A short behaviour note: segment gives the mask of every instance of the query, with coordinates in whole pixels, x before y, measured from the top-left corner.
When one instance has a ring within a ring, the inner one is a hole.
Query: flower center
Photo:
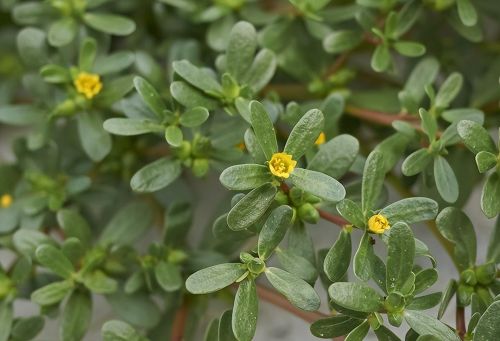
[[[368,221],[368,229],[372,232],[379,234],[381,234],[385,232],[385,230],[389,229],[390,227],[389,223],[386,217],[380,214],[376,214],[371,217]]]
[[[296,165],[296,161],[292,159],[292,155],[284,153],[274,153],[269,163],[269,168],[272,174],[281,178],[288,178],[294,169]]]
[[[93,74],[84,72],[80,72],[74,81],[74,84],[77,91],[82,94],[88,99],[92,98],[100,92],[103,86],[100,80],[100,76],[97,74]]]

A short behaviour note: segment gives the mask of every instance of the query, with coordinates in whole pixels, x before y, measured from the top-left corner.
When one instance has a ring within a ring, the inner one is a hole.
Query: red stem
[[[456,328],[459,336],[463,341],[466,332],[465,317],[464,307],[458,306],[457,304],[456,313]]]
[[[187,306],[184,302],[181,307],[177,310],[172,327],[171,338],[172,341],[182,341],[184,337],[185,325],[186,324],[188,311]]]
[[[343,228],[344,225],[348,225],[349,223],[348,221],[343,218],[339,216],[337,216],[323,210],[318,210],[320,217],[323,218],[323,219],[333,223],[341,228]]]

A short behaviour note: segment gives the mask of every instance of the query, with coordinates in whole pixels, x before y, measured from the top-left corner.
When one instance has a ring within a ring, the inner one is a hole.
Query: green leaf
[[[284,205],[282,205],[272,211],[261,230],[258,239],[258,254],[261,259],[265,260],[269,258],[284,237],[292,221],[293,211],[291,207]]]
[[[86,273],[83,279],[83,283],[92,293],[99,294],[112,294],[116,292],[118,287],[117,281],[108,276],[100,270],[97,270],[90,273]]]
[[[13,308],[11,304],[4,301],[0,303],[0,322],[2,327],[0,330],[0,341],[8,341],[10,338],[11,331],[13,320]]]
[[[171,292],[176,291],[181,288],[183,284],[183,280],[180,271],[179,267],[173,264],[161,261],[155,266],[154,271],[156,280],[163,290],[167,292]]]
[[[88,12],[83,15],[83,20],[87,25],[96,30],[102,32],[114,35],[123,36],[128,35],[134,32],[136,28],[136,26],[134,22],[126,17],[123,16],[105,13]]]
[[[161,97],[156,90],[148,81],[141,77],[137,76],[133,79],[134,86],[137,91],[141,97],[143,101],[154,114],[162,121],[166,116],[167,109]]]
[[[228,225],[231,229],[236,231],[245,229],[257,221],[267,210],[272,203],[277,191],[276,187],[270,183],[266,183],[261,186],[256,188],[242,198],[231,210],[228,215],[227,220]]]
[[[463,120],[458,123],[457,128],[458,133],[464,142],[467,147],[475,154],[477,154],[482,151],[486,151],[495,154],[499,153],[493,140],[487,131],[479,124],[473,121]]]
[[[11,335],[14,340],[25,341],[34,339],[42,330],[44,327],[45,321],[42,316],[31,316],[29,317],[17,318],[12,328]],[[0,340],[5,340],[1,335]],[[0,321],[4,321],[1,316]],[[4,322],[6,326],[8,324]]]
[[[416,42],[406,41],[398,41],[394,43],[394,47],[397,52],[404,56],[413,57],[417,57],[422,55],[425,54],[426,50],[425,46],[421,44]]]
[[[369,211],[373,209],[381,193],[385,177],[384,166],[384,158],[381,152],[374,151],[369,154],[364,167],[362,182],[362,209],[365,216],[369,215]]]
[[[351,238],[351,234],[346,229],[342,229],[340,233],[336,242],[332,246],[328,252],[324,260],[323,268],[326,275],[332,282],[336,282],[342,279],[346,273],[350,264],[352,248]]]
[[[2,106],[0,109],[0,122],[8,125],[21,126],[34,124],[41,123],[44,118],[44,112],[37,108],[31,105],[10,105],[6,106]]]
[[[277,257],[283,269],[291,274],[296,276],[304,280],[312,285],[316,280],[318,276],[318,273],[315,265],[308,260],[302,256],[289,249],[286,250],[278,248],[276,252]]]
[[[126,323],[118,320],[112,320],[104,323],[101,333],[103,341],[141,341],[143,340],[140,335],[133,327]]]
[[[337,30],[328,34],[323,40],[323,47],[326,52],[333,54],[337,54],[346,51],[350,50],[356,47],[361,43],[363,39],[363,35],[361,31],[347,30]]]
[[[97,44],[95,40],[91,38],[87,38],[83,40],[81,45],[80,50],[78,61],[78,65],[80,70],[87,71],[91,70],[96,57],[97,49]]]
[[[293,172],[290,175],[291,182],[297,187],[308,193],[312,194],[324,200],[332,202],[337,202],[344,199],[346,193],[342,184],[333,178],[325,174],[307,169],[295,168]]]
[[[415,295],[423,292],[433,285],[437,280],[438,278],[438,273],[436,269],[432,268],[428,268],[420,271],[415,275],[415,289],[413,293],[415,294]]]
[[[333,302],[345,308],[356,311],[369,313],[378,311],[382,306],[382,297],[373,289],[362,283],[344,282],[338,282],[332,284],[328,289],[329,295]]]
[[[421,148],[409,155],[404,161],[402,165],[402,173],[406,176],[412,176],[421,173],[427,166],[431,161],[433,159],[433,155],[429,151],[427,148]]]
[[[400,341],[400,338],[389,329],[383,325],[380,325],[377,329],[373,330],[376,335],[378,340],[381,341]]]
[[[69,17],[64,17],[54,22],[53,22],[49,28],[47,37],[49,44],[53,46],[58,47],[64,46],[70,43],[74,38],[77,32],[78,26],[76,22],[73,18]]]
[[[161,311],[147,293],[139,293],[128,295],[119,291],[111,295],[106,296],[114,311],[118,318],[122,319],[135,326],[147,329],[151,328],[157,325],[161,317]]]
[[[450,328],[437,319],[419,311],[407,310],[404,313],[404,317],[406,321],[410,326],[414,330],[421,335],[427,335],[425,334],[433,335],[439,338],[441,340],[458,341],[461,339]]]
[[[285,153],[292,155],[293,159],[298,160],[314,143],[323,129],[324,125],[324,117],[321,111],[317,109],[312,109],[305,114],[293,128],[287,140],[284,150]]]
[[[462,270],[474,265],[476,261],[476,237],[473,226],[469,218],[459,209],[452,207],[447,207],[440,212],[436,219],[436,225],[442,235],[455,244],[455,258]]]
[[[393,203],[382,209],[379,213],[387,218],[391,226],[392,225],[398,222],[404,222],[408,224],[412,224],[418,222],[430,220],[434,219],[438,213],[438,203],[431,199],[423,197],[413,197],[411,198],[406,198]]]
[[[442,296],[442,297],[438,312],[438,319],[441,319],[444,314],[445,311],[451,300],[455,294],[457,290],[457,285],[456,281],[452,279],[453,280],[450,280],[448,285]]]
[[[180,117],[179,122],[182,126],[189,127],[197,127],[204,123],[208,118],[209,117],[209,113],[207,109],[203,107],[195,107],[185,111]]]
[[[126,118],[112,118],[106,120],[103,124],[103,128],[110,133],[117,135],[126,136],[130,136],[139,135],[151,132],[162,132],[164,129],[164,127],[151,121],[142,119]]]
[[[408,225],[404,223],[397,223],[391,227],[388,242],[388,250],[386,271],[386,287],[389,293],[394,292],[401,292],[404,285],[406,283],[412,272],[413,265],[415,254],[415,245],[413,233]]]
[[[313,288],[305,281],[281,269],[272,267],[268,267],[265,272],[265,274],[270,283],[296,307],[303,310],[310,311],[316,311],[320,305],[320,298]]]
[[[319,147],[319,150],[308,164],[308,169],[314,170],[328,175],[334,178],[339,178],[345,174],[353,164],[358,154],[359,148],[359,143],[357,139],[350,135],[346,134],[343,134],[335,137]]]
[[[389,50],[387,46],[383,44],[377,46],[372,56],[371,61],[371,66],[374,71],[378,72],[382,72],[386,70],[390,67],[391,62],[391,58]]]
[[[176,161],[165,158],[161,158],[145,166],[135,173],[131,180],[130,184],[132,189],[137,192],[154,192],[166,187],[176,180],[181,175],[181,165]]]
[[[39,231],[35,230],[24,229],[20,229],[15,232],[12,239],[14,245],[17,251],[18,251],[25,256],[30,258],[33,257],[37,248],[38,247],[44,244],[55,244],[54,241],[45,234]]]
[[[253,279],[247,278],[240,283],[234,301],[234,305],[232,315],[232,329],[236,338],[240,341],[251,341],[254,336],[256,328],[258,313],[258,301],[255,283]]]
[[[480,318],[475,330],[473,341],[486,341],[493,340],[497,338],[500,332],[500,301],[496,301],[491,304]]]
[[[182,60],[173,62],[172,66],[175,72],[181,77],[189,83],[195,87],[203,91],[208,94],[213,96],[217,96],[222,93],[222,88],[220,84],[212,77],[212,75],[205,70],[199,68],[187,60]]]
[[[247,71],[243,79],[243,83],[249,85],[253,92],[256,93],[260,91],[266,85],[267,85],[274,75],[277,65],[275,54],[271,50],[267,49],[262,49],[256,56],[253,62],[251,67]]]
[[[64,280],[66,281],[54,282],[34,291],[31,295],[31,300],[36,303],[42,306],[47,306],[55,304],[59,302],[72,290],[74,286],[73,282],[69,280]]]
[[[100,242],[104,244],[119,245],[127,245],[131,244],[144,234],[151,226],[154,217],[154,213],[150,205],[145,202],[134,202],[122,207],[112,218],[101,233]]]
[[[183,137],[183,133],[181,129],[178,126],[174,125],[169,125],[165,130],[165,138],[168,143],[172,146],[175,147],[179,147],[182,145]]]
[[[48,64],[43,66],[40,70],[40,74],[43,78],[45,82],[52,83],[56,84],[67,83],[71,82],[71,76],[67,68],[54,64]]]
[[[422,124],[422,128],[429,138],[430,141],[434,141],[438,129],[437,122],[434,116],[428,111],[422,108],[420,109],[419,110],[419,115],[421,119]]]
[[[369,233],[365,232],[361,240],[358,248],[356,252],[354,257],[353,268],[354,274],[360,279],[364,281],[368,281],[370,279],[372,271],[371,267],[371,263],[374,256],[373,251],[373,247],[371,243],[371,237]]]
[[[240,165],[235,165],[225,169],[221,174],[219,179],[223,186],[231,190],[247,190],[256,188],[266,183],[272,182],[273,178],[268,167],[263,165],[253,164],[242,164]]]
[[[267,160],[271,160],[273,154],[278,151],[278,147],[277,143],[275,130],[272,122],[270,117],[262,104],[256,101],[250,102],[251,122],[252,127],[258,142]]]
[[[188,277],[186,281],[186,289],[193,294],[206,294],[220,290],[232,284],[246,272],[245,266],[239,263],[226,263],[212,266],[198,271]]]
[[[226,55],[226,60],[227,70],[239,83],[243,78],[243,77],[251,66],[257,46],[257,35],[255,29],[252,24],[244,21],[240,21],[234,25],[230,33]]]
[[[455,174],[453,170],[449,164],[446,159],[439,155],[434,158],[434,175],[437,189],[442,198],[446,201],[450,203],[454,203],[458,199],[459,191],[458,183]]]
[[[485,151],[479,151],[481,152],[477,153],[475,159],[478,169],[480,173],[484,173],[496,166],[498,163],[497,157],[495,154]]]
[[[91,238],[91,232],[90,227],[86,220],[76,211],[72,209],[62,209],[57,212],[57,219],[58,223],[61,227],[65,234],[66,238],[74,237],[78,239],[82,244],[86,246],[90,244]]]
[[[500,211],[500,200],[498,199],[500,196],[500,176],[498,172],[490,175],[487,179],[485,184],[483,188],[481,199],[481,208],[483,212],[488,218],[492,218],[496,216]]]
[[[232,311],[230,310],[226,310],[222,315],[219,322],[218,335],[218,341],[239,341],[235,338],[232,326]]]
[[[219,329],[219,320],[220,319],[216,318],[211,321],[206,330],[205,334],[204,341],[219,341],[219,335],[218,337]]]
[[[439,304],[441,300],[442,294],[441,292],[436,292],[438,293],[433,293],[428,295],[416,297],[414,297],[410,303],[406,307],[407,309],[412,310],[425,310],[430,309],[434,307]]]
[[[364,340],[365,337],[370,329],[370,325],[368,321],[366,320],[358,326],[349,333],[345,339],[345,341],[360,341]]]
[[[478,16],[475,8],[469,0],[457,0],[457,4],[458,12],[460,19],[465,26],[469,26],[470,27],[476,25],[478,18]]]
[[[195,88],[187,83],[182,81],[171,82],[170,88],[170,92],[175,100],[187,108],[198,107],[198,106],[208,108],[206,109],[210,110],[217,108],[219,104],[218,104],[217,100],[214,99],[205,95]]]
[[[447,108],[459,93],[462,87],[463,79],[462,75],[456,72],[450,75],[443,83],[440,88],[436,96],[435,101],[435,106],[439,108]]]
[[[417,105],[422,101],[424,94],[424,89],[428,86],[433,83],[437,76],[440,68],[439,63],[436,58],[431,57],[427,57],[421,61],[416,65],[407,79],[404,87],[403,92],[409,95],[416,104]]]
[[[498,245],[500,245],[500,218],[498,218],[496,223],[494,229],[491,234],[487,253],[487,260],[496,263],[500,263],[500,248],[498,248]]]
[[[363,320],[344,315],[338,315],[330,317],[324,319],[320,319],[312,323],[310,327],[311,332],[314,336],[322,338],[333,338],[345,335],[361,324]]]
[[[364,227],[366,223],[361,209],[357,203],[349,199],[345,199],[337,203],[336,207],[341,216],[354,225],[354,226],[362,228]]]
[[[40,245],[36,250],[36,257],[38,261],[45,267],[49,269],[56,274],[64,278],[70,278],[75,270],[72,264],[68,258],[61,251],[55,247],[51,245]]]
[[[74,291],[69,298],[65,306],[62,316],[61,329],[60,334],[61,340],[81,340],[85,335],[90,324],[92,315],[92,303],[91,298],[88,292]]]
[[[120,100],[129,92],[133,89],[133,75],[129,74],[129,75],[122,76],[111,79],[109,82],[104,83],[102,91],[96,96],[94,101],[97,106],[104,107],[109,107],[113,105],[116,101]]]
[[[108,155],[112,147],[112,143],[111,136],[104,130],[101,115],[94,113],[82,112],[77,115],[77,123],[79,136],[81,144],[85,152],[94,162],[98,162]]]
[[[129,51],[119,51],[117,52],[103,56],[99,56],[91,68],[92,71],[102,76],[110,74],[117,73],[127,68],[133,64],[135,60],[135,54]]]

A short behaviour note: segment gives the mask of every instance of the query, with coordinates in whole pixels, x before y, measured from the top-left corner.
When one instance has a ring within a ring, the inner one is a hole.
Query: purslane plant
[[[344,0],[202,0],[92,0],[0,1],[3,19],[0,25],[0,136],[10,155],[0,166],[0,341],[23,341],[47,338],[48,319],[57,319],[60,341],[84,340],[96,328],[104,341],[158,341],[162,340],[251,341],[265,320],[258,317],[261,301],[267,301],[309,322],[312,337],[353,341],[373,337],[379,340],[496,340],[500,332],[500,217],[500,143],[497,139],[500,94],[498,50],[500,6],[497,0]],[[444,252],[456,268],[456,275],[441,282]],[[39,309],[29,317],[19,312],[19,302],[28,300]],[[95,308],[112,310],[110,321],[95,321]],[[23,126],[17,137],[8,141],[3,132]],[[322,219],[334,232],[317,226]],[[476,236],[489,235],[487,246]],[[472,215],[476,207],[487,219]],[[455,308],[454,320],[445,313]]]

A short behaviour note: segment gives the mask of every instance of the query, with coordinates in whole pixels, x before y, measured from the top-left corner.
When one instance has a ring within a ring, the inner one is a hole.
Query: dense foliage
[[[500,120],[500,2],[494,0],[49,0],[41,1],[1,0],[0,49],[0,129],[24,128],[12,144],[13,162],[0,164],[0,341],[35,340],[48,319],[59,319],[61,341],[85,338],[96,297],[103,296],[115,313],[115,319],[101,322],[103,340],[198,340],[215,341],[252,341],[257,326],[259,301],[268,300],[313,323],[310,332],[317,337],[361,340],[374,333],[378,340],[496,340],[500,334],[500,282],[497,268],[500,258],[500,156],[497,133]],[[441,272],[431,250],[412,231],[429,228],[458,270],[446,288],[433,286]],[[498,220],[492,232],[476,224],[461,210],[477,187],[482,194],[478,205],[487,218]],[[219,176],[218,190],[227,194],[214,211],[199,213],[202,182],[211,182]],[[329,249],[321,249],[311,240],[311,231],[321,218],[339,230]],[[204,318],[214,299],[233,306],[207,325]],[[37,316],[18,316],[14,306],[23,299],[41,307]],[[452,299],[456,302],[456,326],[440,320]],[[477,245],[476,234],[491,234],[489,246]],[[439,306],[437,314],[426,310]]]

